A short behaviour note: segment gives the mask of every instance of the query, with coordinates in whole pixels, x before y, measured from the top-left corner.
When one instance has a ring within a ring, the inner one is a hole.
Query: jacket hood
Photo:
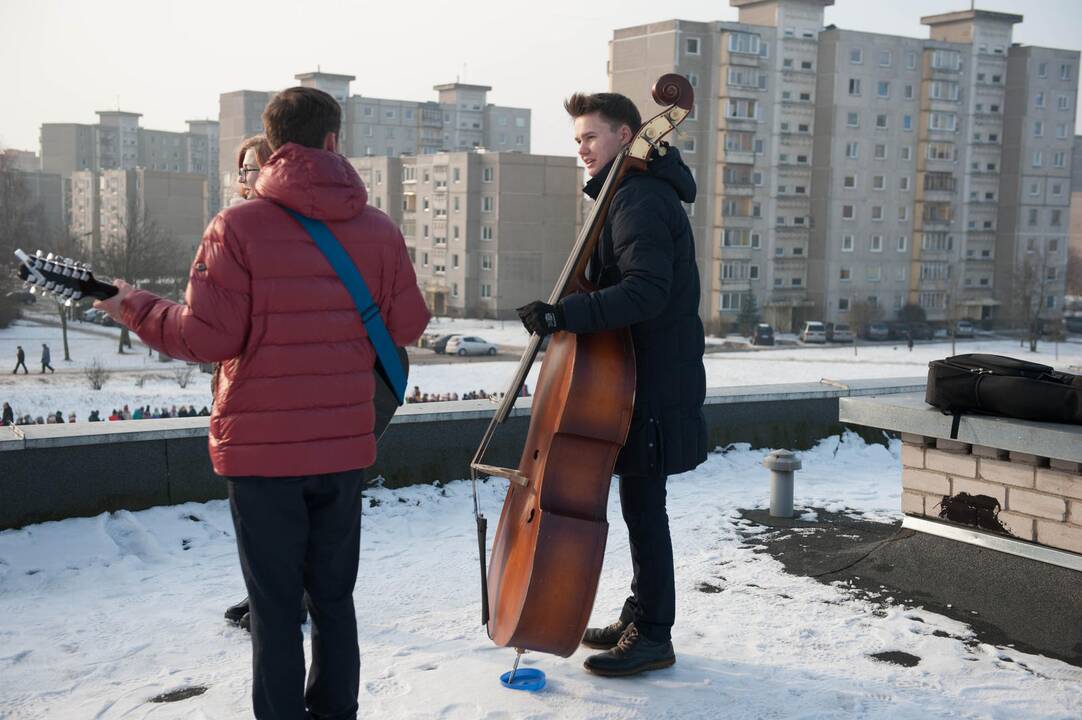
[[[255,184],[255,191],[257,195],[311,218],[333,221],[347,220],[359,214],[367,204],[367,192],[357,172],[345,157],[333,152],[287,143],[278,149],[262,167]]]
[[[686,203],[693,203],[696,196],[697,186],[690,170],[683,161],[677,148],[666,144],[667,151],[665,155],[660,156],[654,151],[650,162],[647,166],[647,174],[664,181],[673,186],[680,200]],[[598,196],[614,162],[610,161],[600,172],[589,180],[582,191],[595,200]]]

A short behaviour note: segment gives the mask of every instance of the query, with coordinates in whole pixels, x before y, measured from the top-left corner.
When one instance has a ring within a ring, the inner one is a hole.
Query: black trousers
[[[357,717],[360,662],[353,594],[358,568],[363,469],[330,474],[287,478],[251,477],[227,477],[242,571],[250,600],[251,635],[253,654],[253,702],[255,717],[260,720],[299,719],[351,720]],[[312,661],[306,684],[302,634],[298,611],[306,601],[311,620]]]
[[[628,528],[633,572],[630,595],[625,602],[620,619],[626,623],[634,622],[641,635],[662,642],[670,640],[675,617],[675,586],[673,553],[666,506],[666,475],[638,476],[620,475],[619,490],[623,517]]]
[[[28,374],[28,370],[24,360],[18,360],[14,370],[12,374],[17,374],[20,365],[24,370],[24,374]]]

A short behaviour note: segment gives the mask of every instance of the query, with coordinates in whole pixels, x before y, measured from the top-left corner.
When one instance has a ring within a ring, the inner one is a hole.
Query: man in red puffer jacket
[[[338,102],[318,89],[297,87],[280,92],[263,111],[264,127],[273,152],[254,185],[258,198],[223,210],[209,225],[193,263],[184,304],[173,303],[117,280],[118,295],[94,304],[138,334],[145,343],[169,356],[196,362],[221,361],[210,422],[209,447],[214,471],[227,479],[242,568],[250,599],[253,654],[253,704],[257,718],[355,718],[358,709],[359,659],[353,592],[357,574],[363,469],[375,462],[374,414],[375,352],[349,293],[314,242],[284,207],[324,222],[351,256],[377,304],[391,337],[399,347],[417,341],[430,319],[400,232],[388,216],[366,204],[366,189],[350,163],[336,152],[341,113]],[[306,688],[302,633],[297,619],[306,592],[312,623],[312,665]]]

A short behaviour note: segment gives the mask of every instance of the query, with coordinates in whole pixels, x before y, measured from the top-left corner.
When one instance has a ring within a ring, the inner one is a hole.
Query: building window
[[[879,222],[883,222],[884,212],[884,208],[881,206],[872,206],[871,211],[871,217],[872,221]]]
[[[492,286],[489,284],[480,284],[480,297],[484,299],[490,299],[492,296]]]
[[[909,176],[901,176],[899,179],[899,190],[904,191],[908,191],[910,188],[910,180]]]
[[[755,55],[761,55],[764,48],[761,45],[760,36],[752,33],[732,32],[729,38],[729,48],[730,52]]]
[[[886,186],[886,179],[884,175],[874,175],[873,178],[873,184],[872,186],[874,190],[885,190]]]
[[[850,78],[848,87],[850,96],[861,96],[861,80],[857,78]]]
[[[855,205],[843,205],[841,210],[843,219],[852,220],[855,216]]]
[[[847,189],[854,189],[857,187],[856,180],[856,175],[846,175],[843,179],[843,187]]]
[[[880,67],[890,67],[892,64],[892,52],[889,50],[884,50],[879,52],[879,63]]]
[[[880,235],[872,235],[870,239],[870,243],[869,248],[871,252],[882,252],[883,247],[883,237]]]
[[[901,149],[900,156],[903,161],[907,161],[911,160],[912,156],[912,150],[911,146],[903,146]]]
[[[1043,155],[1042,151],[1035,151],[1032,156],[1032,167],[1037,168],[1042,167],[1043,163]]]
[[[685,38],[685,53],[688,55],[700,55],[700,43],[699,38],[691,37]]]
[[[1060,79],[1065,81],[1071,79],[1071,66],[1067,64],[1061,64],[1060,69]]]
[[[1070,108],[1070,100],[1069,96],[1065,95],[1059,95],[1057,99],[1057,106],[1060,111],[1068,111]]]
[[[697,73],[689,72],[686,76],[688,80],[690,85],[694,88],[696,88],[698,83],[698,77]]]
[[[848,142],[846,145],[846,150],[845,154],[847,158],[854,159],[859,158],[859,144],[856,142]]]
[[[484,240],[493,240],[493,227],[485,224],[482,228],[481,239]]]
[[[874,158],[878,160],[882,160],[887,158],[887,145],[880,143],[874,145]]]
[[[481,270],[493,270],[493,255],[483,254],[481,256]]]
[[[917,58],[916,53],[912,52],[907,52],[906,58],[907,60],[907,69],[912,70],[916,69],[917,65]]]
[[[878,114],[876,117],[876,128],[881,129],[888,129],[888,116],[885,114]]]
[[[859,127],[859,112],[847,112],[847,127],[851,127],[854,128]]]
[[[912,116],[908,114],[903,114],[903,129],[906,131],[912,131]]]
[[[896,248],[898,252],[906,252],[908,247],[908,236],[904,235],[898,237],[897,242],[897,248]]]
[[[844,252],[853,252],[854,248],[854,235],[848,234],[842,236],[841,249]]]
[[[1061,218],[1062,214],[1061,210],[1057,209],[1052,209],[1050,215],[1050,225],[1054,227],[1059,227],[1061,224]]]
[[[843,266],[839,268],[839,280],[842,282],[849,282],[851,279],[851,268]]]
[[[844,312],[848,312],[850,303],[849,302],[849,298],[843,298],[838,299],[838,307],[839,311]]]
[[[1040,108],[1045,108],[1045,94],[1043,91],[1037,93],[1034,101],[1035,107]]]
[[[863,64],[863,50],[860,48],[852,48],[850,51],[850,64]]]
[[[1041,62],[1038,66],[1037,77],[1042,79],[1047,77],[1047,62]]]
[[[890,83],[887,81],[879,81],[877,84],[877,96],[880,98],[889,98],[889,91]]]
[[[898,222],[904,222],[908,221],[909,215],[909,209],[907,206],[899,207],[898,214]]]
[[[881,282],[881,266],[877,265],[870,265],[866,267],[866,281],[871,282]]]
[[[1034,121],[1033,131],[1034,137],[1043,137],[1044,133],[1044,123],[1039,120]]]
[[[688,153],[695,153],[696,149],[695,137],[689,137],[685,138],[681,146],[681,151]]]

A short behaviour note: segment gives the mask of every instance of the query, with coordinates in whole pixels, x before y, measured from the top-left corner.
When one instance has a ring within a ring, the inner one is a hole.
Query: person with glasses
[[[263,133],[247,137],[238,148],[237,161],[237,183],[235,187],[235,191],[239,199],[246,200],[254,196],[254,185],[261,168],[270,158],[272,152]]]

